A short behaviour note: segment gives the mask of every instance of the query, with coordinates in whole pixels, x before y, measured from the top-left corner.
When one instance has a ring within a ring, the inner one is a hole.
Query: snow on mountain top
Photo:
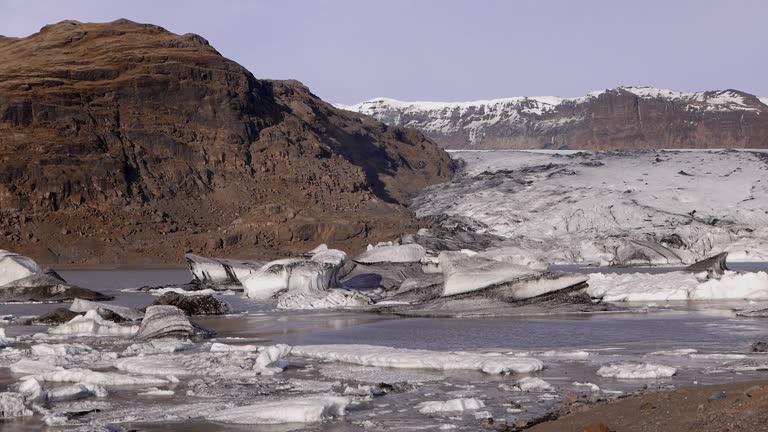
[[[521,112],[539,115],[556,107],[565,102],[576,103],[583,103],[611,91],[626,91],[646,99],[665,98],[663,99],[686,101],[698,104],[704,104],[707,110],[728,110],[732,109],[753,110],[758,109],[749,105],[743,93],[733,90],[704,91],[700,92],[680,92],[672,90],[643,86],[627,86],[614,89],[609,89],[590,92],[586,96],[576,97],[539,96],[533,97],[514,97],[484,100],[453,102],[421,101],[404,101],[383,97],[374,98],[357,104],[349,105],[335,104],[339,108],[367,114],[378,112],[384,109],[395,110],[402,112],[425,111],[456,112],[461,115],[468,111],[483,107],[490,110],[506,107],[515,107]],[[768,105],[768,97],[764,97],[759,100],[764,104]]]
[[[762,103],[767,106],[768,106],[768,97],[758,97],[758,98],[760,101]]]

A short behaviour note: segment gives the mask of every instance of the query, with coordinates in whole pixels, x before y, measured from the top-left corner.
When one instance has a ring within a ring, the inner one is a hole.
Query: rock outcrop
[[[367,116],[337,109],[321,100],[297,81],[258,80],[242,66],[224,57],[196,34],[177,35],[157,26],[120,20],[102,25],[64,20],[26,38],[0,38],[0,233],[5,240],[1,245],[50,263],[179,262],[185,249],[205,254],[265,258],[307,250],[307,245],[325,242],[335,247],[361,251],[364,245],[412,230],[418,225],[404,204],[423,187],[449,179],[453,169],[448,155],[416,130],[389,127]]]
[[[768,98],[761,98],[736,90],[709,91],[693,93],[684,93],[647,87],[621,87],[574,98],[540,97],[521,97],[471,102],[405,102],[383,98],[374,99],[342,108],[370,115],[390,125],[416,128],[445,148],[460,149],[589,149],[598,150],[668,148],[768,148]]]

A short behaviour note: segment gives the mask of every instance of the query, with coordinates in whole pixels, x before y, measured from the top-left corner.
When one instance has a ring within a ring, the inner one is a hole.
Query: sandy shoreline
[[[718,385],[689,386],[671,391],[651,392],[630,396],[612,401],[583,405],[577,402],[565,408],[570,412],[556,420],[545,422],[528,429],[534,432],[634,432],[668,431],[683,432],[768,431],[768,381],[760,380]]]

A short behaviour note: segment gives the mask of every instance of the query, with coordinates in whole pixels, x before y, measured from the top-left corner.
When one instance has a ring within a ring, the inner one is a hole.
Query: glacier
[[[430,187],[414,199],[412,206],[418,217],[435,219],[439,224],[462,220],[461,229],[493,238],[487,248],[516,248],[528,252],[529,260],[544,259],[547,264],[638,265],[677,265],[688,264],[726,251],[731,261],[768,261],[768,216],[762,203],[768,202],[768,183],[763,180],[768,170],[768,154],[758,151],[677,151],[659,150],[629,152],[567,151],[451,151],[452,158],[463,161],[463,172],[450,182]]]

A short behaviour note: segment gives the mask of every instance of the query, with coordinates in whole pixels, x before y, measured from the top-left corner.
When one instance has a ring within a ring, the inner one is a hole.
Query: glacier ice
[[[591,263],[602,265],[670,265],[693,262],[720,252],[728,252],[732,261],[768,261],[768,217],[762,204],[768,200],[768,185],[763,182],[765,164],[760,153],[748,151],[673,151],[659,150],[643,152],[603,152],[509,151],[497,152],[457,151],[450,154],[465,161],[465,173],[448,183],[427,189],[414,199],[412,206],[418,217],[459,217],[469,221],[463,226],[476,233],[498,236],[495,247],[519,247],[537,256],[545,256],[549,264]],[[681,169],[691,176],[679,175]]]

